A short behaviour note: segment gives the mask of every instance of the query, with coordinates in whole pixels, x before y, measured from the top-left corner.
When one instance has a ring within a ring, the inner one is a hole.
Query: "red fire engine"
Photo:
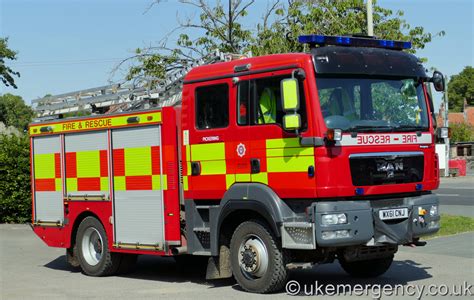
[[[416,57],[401,50],[410,48],[410,43],[359,37],[309,35],[300,37],[300,42],[311,45],[311,52],[255,57],[196,67],[187,74],[183,83],[181,105],[123,113],[34,123],[30,125],[34,232],[49,246],[66,248],[69,263],[91,276],[104,276],[126,271],[139,254],[182,257],[208,256],[207,279],[224,278],[233,276],[244,290],[260,293],[272,292],[282,288],[286,281],[288,268],[339,261],[345,271],[354,276],[374,277],[384,273],[390,266],[399,245],[425,245],[419,237],[439,231],[438,198],[431,192],[439,186],[439,168],[434,142],[446,132],[435,126],[433,106],[427,84],[431,81],[439,92],[444,89],[443,76],[438,71],[430,78]]]

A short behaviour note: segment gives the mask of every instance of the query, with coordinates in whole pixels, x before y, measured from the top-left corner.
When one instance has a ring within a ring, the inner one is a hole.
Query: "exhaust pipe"
[[[187,254],[187,246],[183,246],[179,247],[176,247],[171,249],[172,254],[174,255],[178,255]]]

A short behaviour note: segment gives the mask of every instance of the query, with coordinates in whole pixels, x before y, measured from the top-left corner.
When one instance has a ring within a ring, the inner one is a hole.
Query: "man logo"
[[[377,171],[380,172],[386,172],[387,179],[388,178],[394,178],[395,176],[395,171],[403,171],[403,162],[399,161],[395,161],[391,162],[384,161],[382,162],[377,162]]]

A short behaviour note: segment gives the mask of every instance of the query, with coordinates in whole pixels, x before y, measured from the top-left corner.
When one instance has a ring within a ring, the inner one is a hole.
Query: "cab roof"
[[[295,68],[299,67],[306,61],[311,61],[311,54],[305,53],[290,53],[288,54],[277,54],[241,59],[235,60],[228,62],[223,62],[201,66],[194,68],[187,74],[184,80],[184,84],[188,84],[198,82],[230,77],[246,75],[250,73],[258,72],[258,70],[272,70]]]

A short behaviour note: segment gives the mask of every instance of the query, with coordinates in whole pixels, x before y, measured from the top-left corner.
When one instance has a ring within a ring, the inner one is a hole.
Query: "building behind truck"
[[[432,82],[438,92],[444,89],[443,75],[436,71],[430,78],[416,57],[402,50],[410,48],[410,43],[364,37],[307,35],[300,37],[300,42],[309,44],[312,52],[273,55],[220,62],[192,68],[179,83],[180,96],[170,95],[156,103],[162,103],[174,97],[176,105],[77,118],[49,120],[30,124],[33,203],[33,231],[49,246],[66,248],[68,262],[90,276],[103,276],[126,272],[140,254],[185,258],[190,263],[199,256],[208,258],[206,278],[210,279],[234,277],[242,288],[250,292],[265,293],[281,290],[287,279],[288,269],[338,260],[345,271],[354,276],[375,277],[388,270],[399,245],[424,245],[420,237],[439,231],[438,197],[431,192],[439,186],[438,158],[435,152],[435,141],[446,134],[445,128],[436,128],[433,105],[427,94],[427,84]]]

